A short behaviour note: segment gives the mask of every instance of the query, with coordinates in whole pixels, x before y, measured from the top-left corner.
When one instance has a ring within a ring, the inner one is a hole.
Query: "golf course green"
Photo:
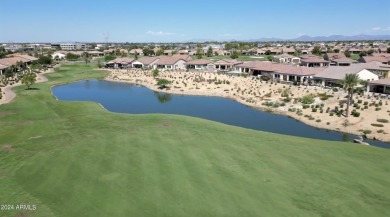
[[[173,115],[134,115],[110,113],[95,102],[68,102],[56,100],[51,91],[51,86],[88,78],[103,78],[107,72],[95,69],[95,65],[80,64],[65,64],[46,76],[50,81],[32,85],[33,90],[27,90],[24,85],[13,89],[18,95],[10,104],[0,105],[0,203],[4,209],[0,211],[0,216],[32,216],[36,217],[57,216],[65,217],[128,216],[144,217],[167,216],[219,217],[284,216],[365,216],[390,216],[390,150],[341,142],[330,142],[275,134],[241,128],[192,117]],[[30,205],[31,210],[16,208],[17,205]]]

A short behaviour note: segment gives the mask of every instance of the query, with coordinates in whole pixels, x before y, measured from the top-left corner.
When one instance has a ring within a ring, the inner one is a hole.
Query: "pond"
[[[282,134],[318,139],[326,140],[350,142],[358,136],[349,134],[315,128],[298,121],[287,116],[270,113],[258,110],[244,105],[233,100],[219,97],[195,96],[168,94],[154,91],[147,88],[135,85],[101,80],[85,80],[69,84],[53,87],[52,92],[59,100],[72,101],[94,101],[100,103],[103,107],[112,112],[136,114],[161,113],[162,114],[176,114],[197,117],[232,125],[246,128]],[[366,140],[372,145],[386,148],[390,148],[390,144],[378,141]]]

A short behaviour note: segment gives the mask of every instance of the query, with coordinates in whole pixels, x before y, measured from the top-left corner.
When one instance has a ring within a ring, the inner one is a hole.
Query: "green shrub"
[[[333,88],[332,89],[333,92],[338,92],[338,88],[335,87]]]
[[[321,119],[317,119],[316,122],[321,122]]]
[[[373,123],[372,122],[371,126],[378,127],[384,127],[384,125],[383,124]]]
[[[317,108],[312,108],[312,112],[317,112]]]
[[[382,109],[378,107],[374,109],[376,110],[374,111],[380,111]]]
[[[354,111],[351,113],[354,117],[360,117],[360,112]]]
[[[301,103],[304,104],[310,104],[314,103],[314,96],[310,94],[309,95],[303,96],[301,99]]]
[[[373,132],[370,130],[363,130],[363,134],[371,134]]]
[[[377,119],[377,122],[384,123],[388,123],[389,122],[388,119]]]

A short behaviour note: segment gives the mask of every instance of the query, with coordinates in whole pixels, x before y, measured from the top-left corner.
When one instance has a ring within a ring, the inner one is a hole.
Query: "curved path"
[[[6,104],[12,101],[16,96],[15,92],[12,91],[12,88],[18,86],[22,85],[21,82],[19,82],[17,83],[12,85],[8,85],[4,87],[1,87],[2,98],[0,100],[0,105],[5,104]],[[48,79],[43,75],[45,74],[53,72],[55,67],[59,67],[59,65],[57,65],[52,68],[51,68],[44,72],[37,74],[36,83],[40,83],[48,81]]]

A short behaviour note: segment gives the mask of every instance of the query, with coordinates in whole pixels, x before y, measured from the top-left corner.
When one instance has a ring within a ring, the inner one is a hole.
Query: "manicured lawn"
[[[359,54],[351,54],[350,58],[354,60],[358,60],[360,58]]]
[[[55,100],[50,91],[52,85],[88,78],[102,78],[106,74],[101,71],[94,71],[91,66],[80,65],[66,65],[47,76],[50,82],[33,85],[40,90],[27,90],[23,87],[14,88],[18,95],[12,103],[0,106],[0,204],[37,204],[37,211],[0,211],[0,216],[13,216],[24,213],[28,216],[180,216],[311,216],[387,216],[390,212],[390,150],[339,142],[330,142],[279,135],[235,127],[196,118],[173,115],[132,115],[109,113],[94,102],[64,102]]]

